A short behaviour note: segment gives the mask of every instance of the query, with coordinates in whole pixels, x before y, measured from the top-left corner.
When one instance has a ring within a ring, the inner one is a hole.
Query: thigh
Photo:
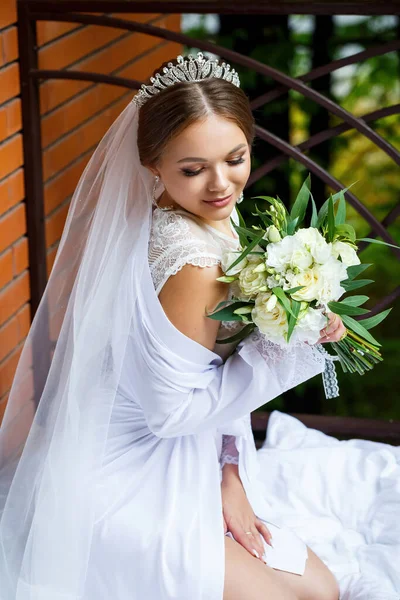
[[[275,571],[254,557],[236,541],[229,537],[225,536],[225,576],[223,600],[298,600],[296,594],[286,582],[278,578]]]
[[[279,579],[291,588],[299,600],[339,600],[339,588],[338,583],[334,575],[318,556],[307,546],[308,555],[305,572],[302,576],[283,571],[275,570]]]

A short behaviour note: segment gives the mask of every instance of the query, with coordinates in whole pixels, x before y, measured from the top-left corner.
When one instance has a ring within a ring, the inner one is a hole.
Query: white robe
[[[144,284],[151,292],[139,299],[136,308],[138,326],[130,337],[109,430],[105,462],[98,480],[96,526],[92,543],[84,600],[171,600],[223,600],[225,558],[220,481],[221,477],[220,459],[222,434],[235,435],[239,457],[239,474],[249,501],[256,515],[267,522],[276,545],[275,551],[265,544],[268,564],[277,568],[303,573],[307,554],[305,543],[281,523],[265,499],[258,480],[259,464],[250,423],[250,413],[288,389],[323,371],[324,359],[316,349],[305,345],[286,353],[267,343],[256,333],[243,340],[225,361],[217,352],[219,344],[211,351],[184,335],[168,320],[157,297],[158,291],[153,272],[145,268]],[[164,280],[188,262],[198,264],[208,256],[211,264],[219,260],[224,236],[198,224],[192,218],[169,215],[165,233],[171,244],[185,249],[175,255],[175,261],[163,262],[164,248],[158,247],[158,270]],[[180,225],[182,231],[173,240],[172,232]],[[191,244],[186,227],[191,226]]]

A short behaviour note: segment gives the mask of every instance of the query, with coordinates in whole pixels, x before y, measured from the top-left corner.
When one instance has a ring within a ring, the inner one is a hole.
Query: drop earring
[[[153,206],[154,206],[160,210],[165,211],[171,210],[175,207],[172,205],[165,207],[161,207],[157,205],[155,194],[156,196],[156,190],[157,186],[160,181],[160,177],[156,174],[153,186],[152,195],[152,202]]]
[[[242,191],[237,201],[237,203],[241,203],[244,199],[244,196],[243,191]]]

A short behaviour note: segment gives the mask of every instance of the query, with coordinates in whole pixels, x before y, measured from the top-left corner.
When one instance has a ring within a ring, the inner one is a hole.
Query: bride
[[[232,289],[216,280],[220,276],[225,253],[240,247],[232,222],[239,222],[235,208],[249,176],[254,123],[247,97],[240,88],[237,74],[226,65],[199,55],[179,58],[164,64],[131,101],[100,142],[74,193],[53,269],[21,354],[0,433],[0,600],[337,600],[340,592],[334,575],[309,547],[274,514],[262,493],[257,455],[250,423],[250,412],[284,392],[324,370],[324,357],[318,348],[304,344],[282,351],[256,331],[236,345],[218,343],[242,325],[218,322],[206,317],[220,302],[231,297]],[[332,315],[318,343],[338,340],[345,330],[339,317]]]

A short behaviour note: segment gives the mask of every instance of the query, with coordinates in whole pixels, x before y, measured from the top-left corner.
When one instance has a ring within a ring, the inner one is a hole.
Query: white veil
[[[96,473],[101,468],[109,423],[136,301],[141,290],[151,219],[153,175],[140,164],[137,145],[138,107],[131,101],[101,140],[82,176],[71,201],[65,226],[51,274],[22,351],[11,389],[0,433],[0,600],[75,600],[82,598],[94,524],[94,501]]]

